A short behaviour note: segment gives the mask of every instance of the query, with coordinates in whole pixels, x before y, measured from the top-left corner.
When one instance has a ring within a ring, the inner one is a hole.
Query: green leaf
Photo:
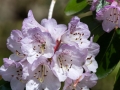
[[[114,85],[114,89],[112,90],[120,90],[120,67],[116,77],[116,81]]]
[[[61,82],[61,86],[60,90],[63,90],[64,84],[64,82]]]
[[[96,11],[98,11],[105,6],[109,4],[106,0],[99,0],[99,3],[96,8]]]
[[[106,76],[111,72],[112,72],[115,67],[119,61],[120,59],[120,54],[119,56],[120,50],[120,37],[115,31],[111,31],[113,32],[103,34],[98,40],[97,42],[100,46],[100,51],[96,58],[97,61],[99,66],[96,75],[97,73],[98,78],[100,79]]]
[[[6,83],[5,84],[0,86],[0,90],[12,90],[10,86],[10,83],[8,82]]]
[[[87,24],[91,32],[91,36],[94,35],[94,41],[98,43],[100,46],[100,52],[96,58],[96,59],[98,63],[99,67],[97,71],[97,75],[99,78],[99,79],[104,77],[106,76],[113,71],[115,66],[116,66],[120,59],[120,55],[119,54],[120,50],[119,46],[120,48],[120,34],[118,33],[120,30],[117,30],[117,33],[113,31],[110,33],[106,33],[103,31],[101,23],[98,22],[94,17],[94,15],[92,15],[81,19],[81,22],[83,22]]]
[[[120,29],[119,27],[116,31],[117,34],[120,35]]]
[[[2,78],[2,80],[0,80],[0,85],[2,85],[6,83],[6,80],[5,82]]]
[[[97,21],[96,20],[93,15],[86,17],[81,19],[81,21],[87,24],[88,25],[91,32],[91,36],[94,35],[94,41],[98,43],[100,46],[100,52],[96,58],[97,61],[99,66],[97,71],[97,75],[99,79],[100,79],[106,76],[113,71],[118,62],[119,62],[120,58],[119,51],[120,53],[120,41],[119,43],[120,39],[120,33],[118,33],[120,30],[116,30],[117,32],[112,31],[111,33],[106,33],[103,31],[101,23],[100,23]]]
[[[65,9],[66,16],[67,15],[72,15],[77,13],[84,9],[86,6],[87,8],[88,3],[87,5],[87,0],[69,0],[69,1]]]

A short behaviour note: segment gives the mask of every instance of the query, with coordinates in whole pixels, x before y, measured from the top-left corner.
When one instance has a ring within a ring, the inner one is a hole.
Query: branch
[[[52,17],[53,11],[56,1],[57,0],[52,0],[51,3],[49,10],[48,17],[48,19],[51,19]]]

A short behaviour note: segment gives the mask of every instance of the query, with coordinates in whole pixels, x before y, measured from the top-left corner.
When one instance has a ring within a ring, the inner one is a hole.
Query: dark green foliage
[[[97,42],[100,46],[100,52],[97,56],[96,59],[98,63],[99,67],[97,71],[97,76],[100,78],[102,78],[106,76],[112,71],[119,61],[120,60],[120,56],[119,54],[120,50],[119,45],[120,47],[120,41],[119,43],[120,39],[120,37],[115,31],[111,31],[113,32],[103,34],[98,40]]]
[[[65,9],[66,16],[67,15],[72,15],[77,13],[84,9],[86,6],[87,8],[87,1],[85,0],[69,0],[69,1]]]
[[[120,90],[120,67],[116,77],[116,81],[114,87],[114,89],[112,90]]]

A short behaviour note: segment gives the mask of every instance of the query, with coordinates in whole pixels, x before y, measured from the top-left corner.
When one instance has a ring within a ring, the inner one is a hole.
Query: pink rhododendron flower
[[[91,43],[88,49],[88,53],[86,59],[85,65],[82,67],[89,69],[86,71],[90,71],[91,73],[91,71],[95,73],[98,67],[97,61],[95,59],[96,55],[99,53],[99,49],[100,49],[99,45],[96,43],[91,42]]]
[[[28,32],[29,36],[23,39],[22,42],[23,44],[21,48],[25,54],[29,55],[29,57],[27,57],[28,62],[32,64],[36,59],[37,61],[37,57],[38,59],[41,55],[46,57],[47,58],[51,58],[53,56],[54,52],[55,42],[51,36],[48,32],[40,32],[42,31],[38,28],[32,28],[34,29],[29,29]]]
[[[42,32],[47,31],[47,29],[40,25],[35,19],[31,10],[29,10],[28,15],[28,17],[24,19],[22,27],[22,31],[23,31],[25,35],[27,35],[27,31],[30,29],[36,28],[37,27],[41,29],[41,31],[44,31]]]
[[[26,85],[26,83],[28,79],[24,80],[22,77],[23,74],[22,69],[23,69],[21,65],[13,60],[10,60],[5,58],[4,61],[4,66],[3,64],[0,68],[0,74],[5,81],[9,81],[11,86],[12,90],[24,90],[24,89]]]
[[[98,65],[95,59],[95,58],[99,51],[99,45],[95,43],[92,41],[93,37],[92,36],[90,40],[88,39],[90,36],[90,32],[88,26],[84,23],[80,22],[80,19],[76,16],[72,18],[68,25],[68,30],[65,24],[57,24],[56,20],[54,19],[43,19],[40,24],[36,21],[33,15],[31,9],[28,13],[28,16],[23,22],[22,30],[13,30],[10,35],[10,36],[7,40],[7,48],[11,50],[13,54],[11,55],[10,55],[9,59],[5,58],[4,60],[4,64],[0,68],[0,73],[5,81],[9,81],[11,85],[12,90],[24,90],[25,87],[26,89],[27,90],[59,90],[61,86],[61,82],[65,82],[64,90],[72,90],[76,88],[76,90],[82,89],[83,90],[89,90],[89,88],[93,87],[96,83],[97,78],[95,74],[98,67]],[[74,87],[70,86],[74,84]]]
[[[31,78],[26,84],[26,90],[59,90],[60,88],[60,82],[56,76],[55,76],[51,70],[47,61],[47,58],[41,56],[38,60],[34,61],[34,62],[31,68],[31,72],[29,73]]]
[[[58,51],[57,50],[54,56],[53,55],[54,66],[53,64],[53,69],[57,77],[58,77],[60,81],[65,81],[67,77],[68,77],[74,80],[78,78],[83,72],[83,70],[82,66],[85,62],[85,58],[87,53],[86,53],[87,51],[85,50],[81,50],[80,52],[80,50],[75,48],[74,46],[70,46],[66,44],[63,44]]]
[[[96,16],[97,20],[103,20],[102,27],[103,25],[103,30],[107,32],[109,32],[115,28],[119,28],[120,26],[120,8],[118,2],[114,1],[110,4],[112,5],[108,5],[103,8],[97,12],[97,18]]]
[[[88,89],[96,85],[98,79],[96,75],[94,74],[86,73],[81,76],[80,77],[80,78],[75,81],[74,81],[69,78],[67,78],[67,81],[66,79],[65,84],[63,90],[90,90]],[[77,82],[76,83],[76,81],[77,81]]]
[[[18,61],[25,58],[26,56],[21,49],[22,43],[21,41],[24,37],[23,33],[19,30],[13,30],[10,35],[10,36],[7,40],[7,45],[8,49],[12,51],[13,53],[14,54],[10,55],[9,59],[10,57],[10,59]]]
[[[54,19],[44,19],[41,21],[41,25],[45,27],[45,29],[46,27],[48,31],[56,42],[56,40],[60,40],[61,39],[61,35],[64,34],[65,30],[67,30],[67,29],[66,25],[62,24],[57,24],[56,20]]]
[[[112,2],[116,0],[105,0],[108,2],[112,3]]]
[[[93,0],[90,10],[92,11],[96,10],[96,6],[98,5],[99,1],[100,0]]]
[[[62,37],[61,41],[70,45],[74,45],[77,46],[82,49],[86,48],[90,45],[90,41],[88,39],[90,35],[90,32],[87,25],[79,21],[81,20],[76,16],[77,17],[73,17],[70,22],[69,25],[68,29],[65,34],[62,35]]]

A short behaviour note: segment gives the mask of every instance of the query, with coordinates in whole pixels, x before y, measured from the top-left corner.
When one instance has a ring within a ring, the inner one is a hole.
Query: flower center
[[[44,54],[44,53],[46,49],[46,42],[42,43],[36,43],[33,45],[33,49],[36,53],[36,57],[37,57]]]
[[[22,79],[22,69],[21,68],[17,70],[16,70],[15,74],[10,76],[15,77],[16,77],[16,79],[23,83],[27,82],[26,81]]]
[[[87,66],[91,64],[92,62],[91,58],[92,60],[92,56],[90,56],[85,59],[90,61],[91,62],[87,63]]]
[[[118,23],[120,22],[118,22],[120,15],[120,14],[117,8],[113,8],[108,11],[110,12],[107,18],[105,19],[108,21],[115,24],[118,29]]]
[[[46,67],[43,65],[42,65],[38,68],[37,68],[36,72],[34,74],[34,78],[38,79],[41,83],[42,83],[47,75],[48,71]]]
[[[26,55],[22,53],[21,53],[16,50],[16,55],[20,57],[25,57]]]
[[[69,72],[69,71],[72,66],[72,61],[74,60],[70,59],[70,55],[68,56],[66,52],[63,53],[58,56],[58,58],[57,60],[59,67],[62,69],[63,73],[64,76],[65,72]]]
[[[36,53],[36,57],[37,57],[44,54],[44,53],[46,49],[46,42],[38,33],[34,35],[35,42],[33,42],[33,49]]]
[[[82,38],[84,35],[84,33],[74,32],[70,37],[72,41],[73,41],[77,42],[81,44],[83,43]]]

